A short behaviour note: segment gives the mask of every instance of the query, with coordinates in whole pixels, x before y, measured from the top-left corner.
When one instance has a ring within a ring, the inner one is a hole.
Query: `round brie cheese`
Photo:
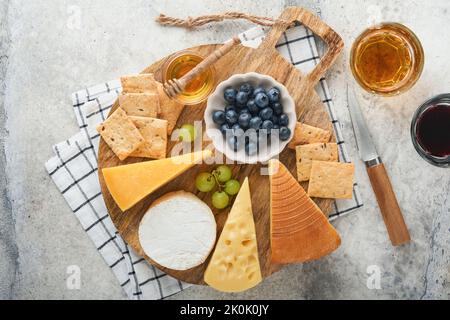
[[[139,231],[139,241],[146,255],[155,262],[163,267],[174,270],[187,270],[200,265],[207,259],[214,246],[216,238],[216,223],[215,218],[211,210],[206,204],[193,194],[182,191],[167,194],[154,202],[144,216],[140,224]]]

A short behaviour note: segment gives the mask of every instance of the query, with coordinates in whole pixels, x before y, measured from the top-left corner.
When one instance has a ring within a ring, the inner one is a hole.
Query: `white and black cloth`
[[[114,80],[78,91],[72,95],[72,107],[81,131],[71,138],[53,146],[54,156],[45,165],[49,174],[64,197],[73,212],[79,220],[82,227],[93,241],[95,246],[115,275],[130,299],[164,299],[190,286],[165,274],[134,253],[132,249],[126,244],[118,233],[109,216],[101,193],[98,179],[97,156],[98,146],[100,137],[95,129],[96,125],[105,120],[111,108],[121,91],[120,80]],[[286,31],[277,46],[278,51],[303,72],[309,72],[320,60],[314,35],[302,26],[297,26]],[[340,124],[334,111],[334,106],[325,79],[321,79],[317,90],[327,108],[334,126],[340,154],[340,159],[345,162],[350,162]],[[352,200],[336,201],[330,219],[333,220],[363,206],[356,182],[354,188],[354,196]]]

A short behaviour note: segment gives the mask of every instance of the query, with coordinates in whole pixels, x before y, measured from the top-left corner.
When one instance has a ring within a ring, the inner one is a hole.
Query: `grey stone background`
[[[433,298],[448,299],[450,294],[449,273],[450,213],[448,199],[450,177],[447,170],[434,168],[422,161],[412,148],[409,135],[411,115],[422,101],[436,94],[449,91],[448,52],[450,48],[450,35],[447,31],[450,3],[444,0],[366,1],[324,0],[286,1],[215,1],[193,0],[178,1],[110,0],[0,0],[0,299],[126,299],[113,275],[101,258],[45,172],[44,162],[52,156],[51,145],[74,134],[77,130],[69,99],[70,93],[80,88],[140,70],[155,60],[177,50],[199,44],[221,42],[250,26],[243,22],[229,22],[192,31],[162,28],[154,23],[154,19],[160,12],[182,17],[234,10],[275,17],[288,5],[304,6],[318,13],[343,36],[346,44],[345,52],[329,75],[329,82],[357,168],[357,173],[366,205],[356,214],[340,219],[335,224],[342,236],[342,246],[336,253],[318,262],[287,267],[246,293],[230,295],[218,293],[209,288],[193,287],[178,295],[174,299],[223,298],[304,299],[410,299]],[[414,88],[402,96],[384,99],[365,94],[363,107],[380,153],[386,164],[413,237],[411,245],[393,249],[389,241],[362,163],[357,158],[345,100],[346,84],[352,81],[348,65],[349,49],[354,38],[377,19],[401,22],[412,28],[422,41],[426,54],[426,64],[423,76]],[[82,270],[82,284],[80,290],[68,290],[66,286],[66,268],[77,264]],[[377,265],[381,273],[381,290],[369,290],[366,284],[368,278],[367,267]],[[79,29],[70,23],[74,10],[81,12]]]

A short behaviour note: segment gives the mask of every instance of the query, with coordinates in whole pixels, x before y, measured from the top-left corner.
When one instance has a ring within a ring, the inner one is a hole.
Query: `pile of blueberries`
[[[289,116],[283,112],[283,107],[281,103],[281,93],[279,89],[275,87],[266,90],[262,85],[255,88],[249,83],[245,83],[240,86],[238,90],[232,87],[227,87],[224,92],[224,98],[227,104],[224,110],[218,110],[213,113],[213,121],[219,126],[223,135],[227,137],[229,143],[233,150],[237,151],[241,148],[243,143],[239,137],[248,130],[254,130],[257,134],[257,142],[247,137],[244,142],[247,155],[255,155],[258,151],[258,141],[263,134],[272,137],[272,133],[276,132],[281,141],[287,141],[291,136],[291,131],[288,127],[289,123]]]

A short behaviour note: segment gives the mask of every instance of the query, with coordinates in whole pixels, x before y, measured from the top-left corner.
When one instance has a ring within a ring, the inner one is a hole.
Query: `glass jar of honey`
[[[188,84],[183,92],[176,97],[179,102],[186,105],[194,105],[205,101],[214,89],[215,83],[215,71],[213,66],[210,66],[203,72],[196,77]],[[204,60],[204,58],[198,54],[190,51],[181,51],[168,58],[163,67],[163,79],[164,83],[172,79],[179,79],[189,72],[196,66]]]
[[[409,28],[397,23],[384,23],[368,29],[361,34],[356,40],[351,50],[350,63],[353,74],[358,83],[366,90],[373,93],[385,96],[393,96],[407,91],[417,82],[421,75],[424,65],[424,52],[420,42],[417,37]]]

